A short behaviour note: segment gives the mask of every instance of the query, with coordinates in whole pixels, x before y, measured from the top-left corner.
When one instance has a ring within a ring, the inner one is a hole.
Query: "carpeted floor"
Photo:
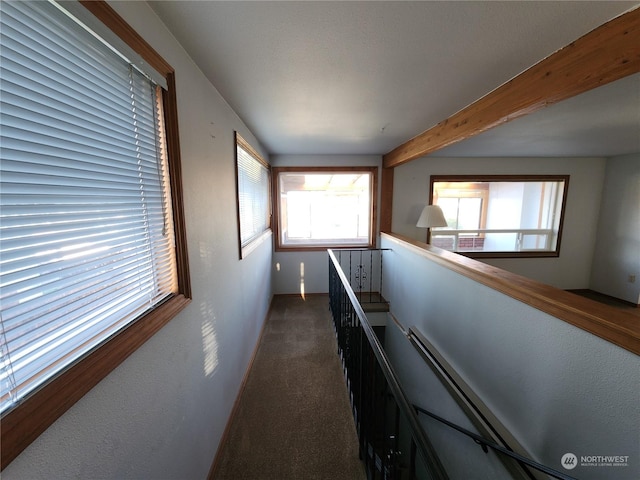
[[[631,303],[610,296],[586,289],[582,289],[578,290],[568,290],[568,291],[576,294],[608,305],[633,315],[640,317],[640,308],[639,308]]]
[[[220,453],[218,468],[214,478],[220,480],[278,480],[299,479],[356,480],[365,478],[363,468],[359,459],[356,432],[350,408],[328,307],[328,296],[315,294],[304,299],[298,296],[276,296],[273,301],[271,314],[267,321],[259,347],[225,445]]]

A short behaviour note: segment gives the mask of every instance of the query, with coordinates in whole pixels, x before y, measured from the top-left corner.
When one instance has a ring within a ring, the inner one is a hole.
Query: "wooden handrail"
[[[330,270],[335,272],[341,288],[346,295],[359,324],[374,355],[390,391],[405,419],[411,431],[411,435],[420,451],[424,457],[430,478],[446,480],[448,476],[441,463],[436,452],[417,419],[416,413],[405,392],[380,342],[368,320],[354,292],[333,251],[329,248],[327,252],[329,257]],[[331,273],[329,274],[329,283],[333,282]],[[330,284],[330,298],[333,291]],[[332,315],[339,314],[332,309]]]
[[[496,267],[396,234],[381,233],[382,237],[399,244],[447,268],[474,280],[584,330],[589,332],[640,356],[640,324],[637,317],[627,312],[574,294]]]

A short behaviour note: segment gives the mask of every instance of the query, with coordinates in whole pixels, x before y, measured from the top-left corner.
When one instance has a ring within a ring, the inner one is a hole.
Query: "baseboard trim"
[[[286,293],[274,294],[274,297],[299,297],[303,298],[307,296],[328,296],[328,292],[312,292],[310,293]]]
[[[220,467],[221,457],[221,453],[224,445],[225,445],[230,434],[230,428],[238,412],[240,401],[244,391],[261,342],[264,332],[267,320],[271,314],[273,307],[273,301],[276,295],[272,295],[268,311],[263,321],[261,329],[250,360],[241,382],[239,390],[219,443],[208,475],[206,480],[214,480],[217,473]]]

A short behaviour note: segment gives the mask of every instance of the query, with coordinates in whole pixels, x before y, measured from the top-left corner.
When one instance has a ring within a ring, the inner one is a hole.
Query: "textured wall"
[[[610,478],[629,480],[640,478],[640,411],[637,404],[640,387],[640,357],[589,333],[434,263],[384,235],[381,246],[394,249],[385,255],[385,297],[390,300],[391,311],[405,327],[416,326],[440,351],[474,390],[538,461],[562,471],[560,459],[566,452],[581,456],[613,455],[629,456],[627,467],[579,467],[567,473],[583,480]],[[411,356],[393,355],[392,363],[406,366],[399,369],[419,402],[427,402],[434,394],[428,388],[430,379],[420,377],[410,368]],[[442,402],[425,406],[446,413],[456,409]],[[459,453],[463,458],[466,452],[462,447]],[[478,448],[469,441],[469,449]]]
[[[426,230],[415,227],[422,207],[429,201],[430,174],[570,174],[569,188],[561,244],[560,257],[539,259],[485,259],[487,263],[563,289],[588,288],[595,237],[605,166],[605,158],[449,158],[427,157],[403,165],[395,169],[394,180],[393,219],[392,231],[425,242]]]
[[[594,290],[640,305],[640,153],[610,158],[607,163],[602,205],[600,212],[598,234],[594,256],[590,288]],[[629,275],[635,275],[635,282],[629,282]]]
[[[452,401],[448,391],[393,321],[388,321],[385,333],[385,350],[391,360],[396,373],[402,380],[402,384],[406,394],[412,403],[428,410],[476,434],[480,434],[458,405]],[[418,418],[433,445],[442,464],[451,480],[481,479],[494,480],[507,480],[512,478],[496,453],[492,451],[486,453],[468,437],[450,428],[423,414],[419,414]]]
[[[67,412],[1,473],[4,479],[173,479],[197,479],[206,477],[267,312],[271,296],[271,244],[268,240],[241,262],[238,258],[234,152],[234,130],[238,130],[257,149],[261,148],[251,133],[175,41],[145,2],[115,2],[111,5],[176,69],[186,219],[193,297],[191,305],[152,338]]]
[[[298,294],[303,291],[307,293],[328,293],[328,257],[326,252],[303,252],[275,252],[273,262],[274,294]],[[381,156],[377,155],[273,155],[271,164],[278,167],[293,166],[376,166],[381,167]],[[380,187],[380,171],[378,177],[378,200]]]

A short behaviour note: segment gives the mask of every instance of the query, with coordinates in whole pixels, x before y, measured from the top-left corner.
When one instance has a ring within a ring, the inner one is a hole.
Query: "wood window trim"
[[[272,167],[272,184],[273,216],[274,220],[272,227],[276,239],[275,244],[275,251],[286,251],[290,252],[303,251],[325,251],[329,248],[345,248],[349,247],[358,248],[375,248],[376,240],[376,235],[378,195],[378,167],[370,166],[365,166],[361,167]],[[369,240],[368,244],[348,245],[306,246],[286,246],[281,244],[280,217],[279,178],[279,174],[288,172],[307,173],[328,173],[333,172],[348,173],[365,172],[371,174],[370,199],[371,203],[370,212]]]
[[[106,342],[23,400],[16,406],[4,414],[0,422],[0,436],[2,440],[1,459],[1,470],[11,463],[21,452],[72,406],[188,305],[191,300],[191,292],[184,210],[183,206],[177,102],[175,84],[175,72],[107,3],[100,0],[81,3],[166,77],[168,88],[163,94],[167,143],[175,236],[178,292],[161,303]]]
[[[265,167],[269,170],[271,170],[271,166],[269,164],[250,144],[237,132],[235,132],[235,139],[236,145],[240,146],[255,159]]]
[[[453,252],[467,257],[480,259],[485,258],[540,258],[559,257],[560,253],[562,235],[570,176],[568,175],[543,175],[431,175],[430,179],[429,196],[429,204],[434,203],[433,193],[434,183],[439,182],[452,182],[456,181],[475,182],[522,182],[545,181],[564,181],[564,186],[563,195],[556,247],[555,251],[524,251],[518,252],[514,251],[480,252],[467,252],[465,251]],[[486,215],[485,211],[482,215]]]
[[[235,157],[236,202],[239,255],[240,260],[244,259],[253,251],[265,241],[269,239],[272,235],[273,210],[272,203],[273,205],[272,194],[273,190],[271,184],[268,189],[270,210],[268,214],[267,223],[267,228],[259,235],[254,238],[245,245],[242,244],[241,226],[239,188],[238,160],[237,147],[239,146],[243,149],[264,167],[266,168],[269,176],[269,183],[272,184],[272,169],[270,165],[236,130],[234,147]]]

